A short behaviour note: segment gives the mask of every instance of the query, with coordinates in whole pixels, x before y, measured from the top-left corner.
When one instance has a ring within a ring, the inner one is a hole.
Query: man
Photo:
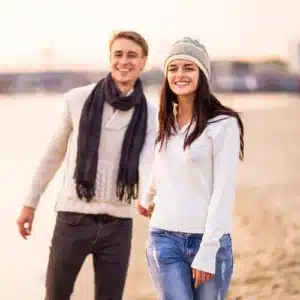
[[[31,191],[24,204],[17,222],[20,233],[25,240],[30,235],[35,212],[40,198],[61,164],[66,154],[66,168],[63,184],[56,205],[57,217],[51,246],[46,279],[46,300],[65,300],[70,299],[78,273],[87,255],[92,253],[95,275],[95,300],[121,300],[126,278],[131,247],[132,219],[135,209],[132,201],[138,198],[148,183],[153,156],[156,132],[156,108],[146,101],[139,76],[145,65],[148,55],[148,45],[144,38],[136,32],[123,31],[115,34],[110,43],[110,73],[96,84],[74,89],[64,95],[65,108],[58,128],[34,177]]]

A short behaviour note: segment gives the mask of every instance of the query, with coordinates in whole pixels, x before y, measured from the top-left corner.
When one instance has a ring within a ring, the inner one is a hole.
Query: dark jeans
[[[95,215],[66,212],[58,212],[50,252],[46,282],[46,300],[69,300],[73,291],[75,281],[85,259],[88,254],[92,254],[95,274],[95,300],[121,300],[125,284],[131,247],[132,229],[132,218],[119,218],[107,215]]]

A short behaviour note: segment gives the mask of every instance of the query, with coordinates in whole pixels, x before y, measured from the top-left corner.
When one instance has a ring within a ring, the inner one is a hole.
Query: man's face
[[[143,51],[141,46],[130,40],[124,38],[120,38],[115,40],[111,46],[110,55],[110,61],[111,73],[114,80],[116,84],[125,85],[134,84],[134,83],[140,75],[146,63],[147,57],[143,55]]]

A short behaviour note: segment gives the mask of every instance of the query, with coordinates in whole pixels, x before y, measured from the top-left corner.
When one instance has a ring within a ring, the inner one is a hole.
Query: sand
[[[222,97],[225,102],[242,112],[245,125],[245,162],[239,164],[237,196],[234,211],[233,237],[235,260],[235,268],[228,300],[291,300],[300,299],[300,170],[300,97],[285,95],[228,95]],[[58,111],[59,96],[46,97],[42,95],[32,96],[17,98],[1,98],[0,131],[2,139],[0,154],[1,163],[0,176],[3,189],[0,205],[1,215],[0,224],[3,229],[0,261],[1,265],[0,291],[3,298],[13,300],[43,299],[45,272],[48,256],[49,245],[53,230],[54,218],[53,207],[61,180],[59,176],[48,189],[42,200],[35,221],[33,235],[29,241],[23,242],[18,235],[15,220],[35,167],[54,125]],[[134,226],[133,248],[124,300],[152,300],[157,299],[149,274],[145,258],[145,251],[148,221],[144,218],[136,216]],[[76,285],[76,290],[72,300],[93,300],[93,275],[91,271],[90,259],[88,259],[81,272]]]
[[[290,107],[252,113],[245,115],[246,130],[247,134],[245,163],[239,170],[240,177],[253,177],[257,175],[258,179],[245,181],[238,186],[234,217],[234,230],[233,234],[235,255],[235,270],[230,292],[229,299],[235,300],[248,299],[282,299],[286,300],[293,299],[300,299],[300,221],[299,217],[300,201],[299,168],[300,164],[299,139],[300,128],[299,123],[300,101]]]
[[[235,260],[235,268],[228,300],[289,300],[300,299],[300,183],[300,99],[296,99],[287,107],[276,107],[272,109],[244,110],[243,117],[245,128],[245,162],[240,164],[238,172],[238,185],[234,213],[234,227],[233,236]],[[145,235],[147,223],[141,218],[136,218],[134,248],[126,291],[124,299],[129,300],[137,299],[144,300],[156,299],[145,265],[144,252]],[[287,102],[293,97],[286,97]],[[251,100],[256,101],[256,97]]]

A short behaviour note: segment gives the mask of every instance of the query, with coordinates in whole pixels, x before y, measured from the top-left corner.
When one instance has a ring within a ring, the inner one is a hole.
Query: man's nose
[[[123,64],[121,65],[126,65],[128,63],[128,59],[126,55],[122,55],[122,56],[119,61],[119,63]]]

